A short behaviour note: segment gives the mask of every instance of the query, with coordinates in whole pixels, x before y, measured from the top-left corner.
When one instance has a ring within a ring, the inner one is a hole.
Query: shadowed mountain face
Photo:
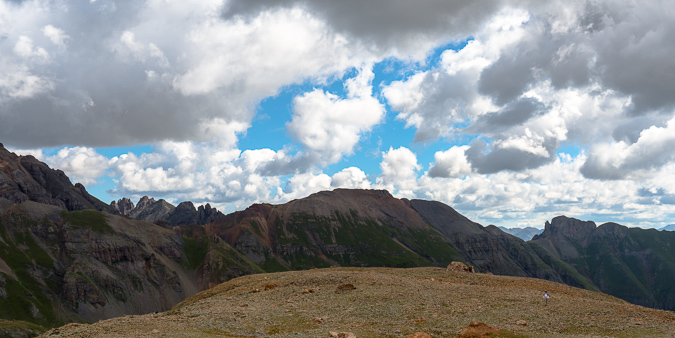
[[[571,266],[601,291],[640,305],[671,310],[675,309],[675,290],[672,283],[675,278],[675,233],[667,231],[660,232],[654,229],[629,228],[613,223],[607,223],[597,226],[592,222],[583,222],[576,219],[561,216],[553,219],[551,223],[547,223],[543,233],[534,237],[532,243],[540,246],[553,255]]]
[[[0,318],[30,321],[47,327],[74,321],[96,321],[126,314],[137,314],[165,310],[199,291],[238,276],[262,271],[217,237],[183,238],[176,232],[147,222],[91,210],[69,212],[54,206],[29,201],[11,206],[0,215]]]
[[[114,213],[114,209],[89,194],[88,194],[84,186],[78,183],[74,186],[63,171],[52,169],[32,156],[19,156],[7,150],[0,143],[0,207],[5,204],[29,201],[52,205],[71,211],[78,210],[92,209]]]

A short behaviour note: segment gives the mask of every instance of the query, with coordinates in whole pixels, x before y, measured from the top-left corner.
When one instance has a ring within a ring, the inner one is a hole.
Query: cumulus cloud
[[[374,76],[370,66],[363,67],[357,76],[344,82],[348,98],[341,99],[336,95],[318,89],[297,97],[293,100],[294,110],[292,119],[287,126],[290,132],[308,151],[318,153],[324,163],[334,163],[340,160],[344,154],[352,154],[362,134],[369,131],[382,120],[385,112],[384,106],[373,96],[371,83]]]
[[[417,161],[417,156],[409,148],[401,147],[395,149],[391,147],[388,151],[382,153],[383,160],[380,164],[381,173],[376,182],[377,186],[396,192],[397,196],[406,197],[411,197],[415,196],[414,190],[416,189],[418,172],[421,168]]]
[[[245,18],[225,20],[220,17],[221,1],[115,3],[107,1],[62,3],[27,1],[15,4],[2,3],[0,61],[3,71],[0,75],[0,114],[13,117],[0,125],[4,143],[17,147],[32,147],[74,144],[89,146],[129,145],[135,143],[158,143],[164,140],[210,142],[220,134],[206,132],[213,124],[233,128],[227,135],[241,131],[240,125],[249,126],[256,105],[261,99],[275,94],[284,86],[309,80],[319,82],[373,58],[373,54],[335,32],[321,20],[301,9],[281,8]],[[27,131],[25,125],[35,126]]]
[[[348,167],[333,175],[331,182],[331,187],[338,188],[365,189],[370,188],[371,182],[367,178],[367,174],[360,169],[355,167]]]
[[[303,8],[324,20],[337,31],[348,36],[366,42],[374,48],[382,50],[391,49],[399,50],[402,55],[411,54],[423,55],[434,44],[445,42],[454,39],[462,39],[478,30],[495,12],[510,5],[525,5],[530,1],[491,0],[467,2],[430,1],[412,3],[404,0],[350,1],[312,0],[313,1],[297,0],[272,1],[268,0],[233,0],[226,3],[223,14],[225,18],[253,16],[260,11],[273,10],[279,8]]]
[[[479,172],[490,173],[502,170],[524,170],[549,163],[561,142],[568,141],[590,146],[598,142],[618,141],[635,142],[641,131],[655,123],[664,123],[672,114],[672,95],[665,95],[664,90],[673,86],[671,50],[673,46],[664,39],[674,21],[670,11],[664,11],[665,1],[653,1],[644,6],[634,2],[575,1],[564,5],[556,2],[524,12],[506,11],[492,18],[467,46],[460,50],[443,52],[440,68],[419,73],[405,80],[392,83],[382,91],[392,108],[399,112],[398,118],[405,121],[407,126],[416,128],[415,141],[430,142],[442,137],[453,139],[465,133],[487,136],[487,142],[477,141],[467,151],[467,157]],[[664,71],[652,75],[653,66]],[[556,121],[545,126],[544,120]],[[656,53],[643,53],[648,48]],[[626,42],[625,36],[633,36]],[[573,111],[585,111],[580,115]]]
[[[436,152],[434,156],[435,161],[431,166],[428,173],[429,177],[459,177],[467,175],[472,172],[471,165],[468,161],[465,153],[469,146],[455,146],[446,151]]]
[[[62,30],[51,25],[45,25],[42,30],[43,34],[53,43],[59,46],[65,46],[66,42],[70,39],[70,36],[68,35]]]
[[[663,127],[653,126],[642,131],[637,141],[631,145],[624,141],[615,142],[607,144],[600,143],[593,146],[590,151],[588,159],[580,170],[586,177],[602,179],[621,179],[631,177],[639,177],[643,175],[651,175],[650,171],[657,169],[675,160],[675,154],[672,150],[675,145],[675,117]]]

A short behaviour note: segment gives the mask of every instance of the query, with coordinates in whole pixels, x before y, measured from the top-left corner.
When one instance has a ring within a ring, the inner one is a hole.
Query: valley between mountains
[[[57,336],[139,336],[184,331],[195,337],[208,334],[227,336],[328,336],[330,330],[351,330],[361,336],[403,336],[414,333],[408,328],[417,328],[433,336],[455,336],[471,321],[483,321],[511,335],[539,336],[547,334],[614,336],[671,336],[675,303],[675,250],[674,232],[629,228],[613,223],[601,224],[560,216],[546,223],[544,231],[528,242],[506,233],[493,225],[483,226],[464,217],[449,206],[436,201],[397,199],[385,190],[338,190],[321,192],[280,205],[257,204],[225,216],[208,205],[197,208],[188,201],[175,207],[165,201],[144,198],[135,206],[128,198],[107,204],[88,194],[84,185],[73,185],[62,171],[52,169],[30,156],[17,156],[0,146],[0,319],[0,336],[30,336],[70,323],[100,323],[89,326],[72,325],[48,332]],[[444,267],[455,260],[473,266],[478,274],[447,273]],[[544,289],[555,294],[550,311],[539,308]],[[356,287],[338,300],[334,289],[341,284],[351,284]],[[302,304],[301,296],[312,300]]]

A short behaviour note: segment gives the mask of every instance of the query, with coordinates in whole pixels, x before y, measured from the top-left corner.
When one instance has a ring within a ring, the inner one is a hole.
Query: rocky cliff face
[[[134,209],[133,209],[126,215],[137,220],[142,220],[153,223],[161,220],[165,220],[168,216],[176,207],[162,199],[156,201],[154,198],[150,198],[147,196],[143,196],[139,201]]]
[[[110,205],[114,209],[118,212],[123,215],[127,215],[128,216],[130,212],[134,209],[134,205],[132,201],[127,198],[123,198],[117,201],[112,201]]]
[[[79,183],[73,185],[63,171],[51,169],[47,165],[31,156],[19,156],[7,150],[0,143],[0,199],[4,199],[14,203],[19,203],[30,201],[52,205],[71,211],[77,210],[92,209],[115,213],[114,209],[87,193],[85,187]]]
[[[182,202],[169,214],[165,220],[166,223],[172,226],[197,225],[203,225],[216,220],[224,216],[221,212],[216,209],[211,207],[208,203],[204,206],[200,206],[196,209],[192,202],[186,201],[188,202]]]

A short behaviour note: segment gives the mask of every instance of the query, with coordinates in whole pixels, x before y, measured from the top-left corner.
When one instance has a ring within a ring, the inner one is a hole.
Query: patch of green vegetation
[[[343,266],[373,266],[406,267],[437,265],[443,265],[450,261],[457,260],[464,261],[463,257],[435,231],[427,229],[413,229],[387,225],[374,220],[360,217],[356,211],[352,210],[346,215],[335,210],[330,216],[320,216],[298,213],[291,216],[285,224],[277,220],[279,246],[284,248],[286,252],[304,251],[303,253],[283,255],[284,260],[288,261],[293,269],[306,269],[316,267],[326,267],[331,265],[320,256],[325,256]],[[341,247],[346,253],[333,253],[336,251],[326,249],[326,245]],[[307,253],[308,248],[312,254]]]
[[[591,283],[590,280],[581,274],[571,265],[551,255],[548,251],[538,244],[531,241],[527,243],[543,261],[546,264],[561,275],[561,277],[566,284],[573,286],[584,288],[588,290],[600,292],[600,290]]]
[[[0,317],[6,319],[27,321],[47,327],[52,327],[64,324],[58,317],[54,310],[53,305],[44,293],[38,281],[24,269],[19,269],[14,271],[18,278],[18,281],[10,277],[5,277],[4,287],[7,294],[6,298],[0,297]]]
[[[0,319],[0,329],[2,329],[16,332],[35,333],[44,333],[48,329],[42,326],[32,323],[26,321],[16,320],[6,320]],[[7,336],[11,338],[11,335]]]
[[[61,213],[62,218],[76,229],[84,229],[93,231],[102,234],[113,234],[117,232],[108,224],[104,213],[96,210],[86,210],[68,212],[64,209]]]
[[[26,246],[28,249],[24,251],[27,257],[28,257],[38,265],[45,267],[53,267],[54,263],[53,259],[49,255],[35,240],[30,232],[31,231],[21,231],[15,233],[15,239],[17,244]]]
[[[133,274],[128,274],[128,276],[132,284],[132,285],[136,291],[142,292],[144,289],[142,280],[140,278]]]
[[[250,220],[249,224],[250,224],[251,228],[252,227],[256,234],[257,234],[261,237],[263,237],[261,230],[261,228],[258,222],[254,220]]]
[[[262,270],[269,273],[273,272],[277,272],[288,271],[289,269],[279,262],[279,260],[275,257],[271,255],[267,252],[265,252],[265,260],[263,264],[259,265]]]
[[[183,238],[184,243],[183,247],[183,251],[187,259],[187,268],[195,270],[199,265],[203,263],[207,253],[208,252],[209,240],[208,236],[203,236],[198,238]]]
[[[233,248],[228,245],[224,247],[220,246],[215,249],[215,251],[219,256],[221,260],[221,268],[216,273],[220,276],[226,276],[228,279],[238,277],[238,273],[232,273],[239,271],[249,273],[264,273],[265,271]]]
[[[36,242],[29,230],[29,226],[35,224],[30,222],[25,217],[18,215],[8,222],[16,222],[20,224],[10,237],[4,222],[0,219],[0,230],[4,235],[5,242],[0,242],[0,257],[11,269],[16,278],[4,274],[4,288],[8,297],[0,297],[0,318],[29,321],[46,327],[50,327],[62,324],[54,310],[54,307],[50,299],[56,298],[52,292],[53,283],[49,280],[43,282],[40,277],[42,272],[53,267],[53,260]]]

